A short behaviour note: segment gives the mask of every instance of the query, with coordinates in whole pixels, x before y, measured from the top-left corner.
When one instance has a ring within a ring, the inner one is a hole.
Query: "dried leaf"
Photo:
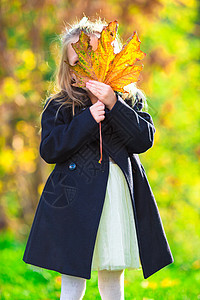
[[[135,61],[143,59],[146,54],[140,50],[140,41],[135,30],[132,35],[123,46],[122,50],[118,53],[114,53],[113,41],[115,40],[118,26],[118,22],[115,20],[104,27],[98,40],[98,47],[94,52],[90,43],[90,37],[82,31],[80,35],[79,39],[76,43],[72,43],[73,48],[79,56],[79,62],[74,66],[69,65],[71,70],[76,74],[77,81],[72,85],[80,87],[85,87],[88,80],[94,80],[102,82],[111,86],[113,90],[121,92],[127,92],[122,88],[129,84],[137,81],[141,71],[143,69],[143,65],[135,65]]]

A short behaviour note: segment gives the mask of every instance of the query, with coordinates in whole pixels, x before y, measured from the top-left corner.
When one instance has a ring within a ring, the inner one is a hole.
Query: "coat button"
[[[69,168],[70,170],[74,170],[76,168],[76,164],[73,162],[69,164]]]

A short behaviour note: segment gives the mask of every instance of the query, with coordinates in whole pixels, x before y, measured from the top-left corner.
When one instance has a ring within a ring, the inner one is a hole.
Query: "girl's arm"
[[[154,135],[156,131],[152,118],[150,114],[146,112],[138,111],[137,112],[132,108],[116,93],[117,97],[117,101],[116,102],[110,111],[108,110],[105,111],[105,116],[109,119],[117,133],[120,137],[124,143],[127,148],[128,152],[132,154],[133,153],[137,154],[142,153],[146,151],[153,146],[154,139]]]
[[[56,122],[55,119],[56,113],[59,105],[55,105],[55,101],[53,99],[48,105],[45,111],[43,112],[41,122],[42,129],[40,146],[39,147],[40,155],[47,163],[51,164],[63,162],[67,160],[72,154],[78,150],[87,142],[89,137],[94,134],[98,129],[98,124],[92,115],[90,111],[89,107],[79,114],[74,116],[70,122],[70,115],[69,110],[66,109],[65,112],[67,115],[68,122],[64,121],[60,108]]]

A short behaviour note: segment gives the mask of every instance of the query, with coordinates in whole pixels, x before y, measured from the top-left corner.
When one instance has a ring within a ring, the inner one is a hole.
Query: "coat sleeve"
[[[154,135],[156,131],[151,115],[147,112],[137,111],[134,109],[123,100],[120,95],[116,93],[117,98],[116,102],[111,110],[106,110],[106,118],[110,118],[109,119],[116,132],[123,142],[126,147],[127,147],[127,151],[131,154],[135,153],[136,154],[142,153],[146,151],[153,146],[154,139]]]
[[[62,114],[61,109],[57,115],[57,118],[55,119],[58,107],[57,102],[51,100],[47,107],[42,114],[41,123],[42,130],[41,135],[41,140],[39,148],[40,155],[47,163],[51,164],[63,162],[67,160],[72,154],[78,150],[87,142],[89,137],[98,130],[98,124],[91,114],[89,107],[80,113],[74,116],[71,121],[69,110],[62,110],[67,114],[67,118],[63,118]]]

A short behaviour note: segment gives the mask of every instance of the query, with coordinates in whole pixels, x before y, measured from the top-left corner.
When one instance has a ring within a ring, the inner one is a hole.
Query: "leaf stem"
[[[101,127],[101,122],[99,122],[99,126],[100,138],[100,150],[101,156],[99,161],[98,161],[101,165],[102,157],[102,140]]]

